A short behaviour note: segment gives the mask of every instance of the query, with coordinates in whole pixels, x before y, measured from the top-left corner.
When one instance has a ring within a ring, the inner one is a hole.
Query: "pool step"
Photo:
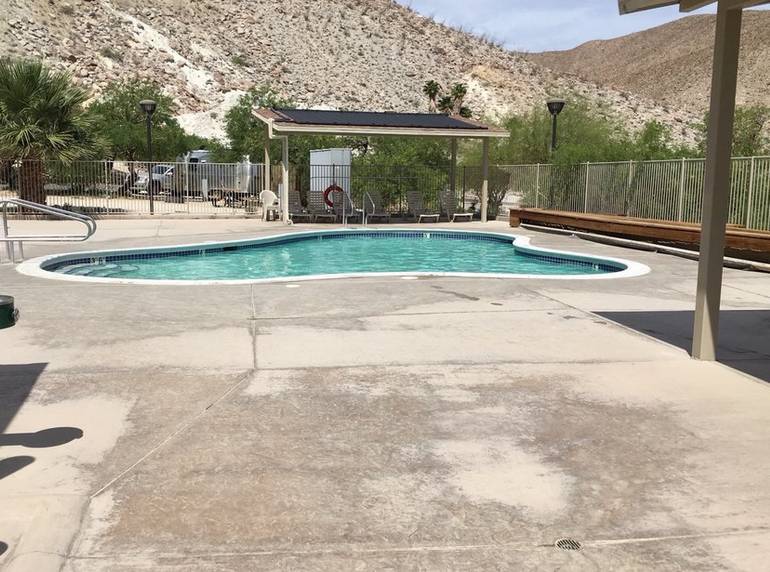
[[[136,270],[136,267],[132,265],[110,264],[94,265],[88,264],[82,264],[78,265],[74,265],[66,271],[67,274],[74,275],[96,277],[111,277],[118,276],[128,271],[132,271]]]

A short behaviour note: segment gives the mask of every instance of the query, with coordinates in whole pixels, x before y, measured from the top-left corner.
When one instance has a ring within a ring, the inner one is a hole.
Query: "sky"
[[[500,41],[511,50],[534,52],[569,49],[590,40],[612,38],[666,23],[682,16],[675,6],[627,15],[619,16],[617,0],[397,0],[402,4],[409,6],[417,12],[454,26],[462,26],[477,34],[485,33]],[[715,12],[713,6],[693,13]]]

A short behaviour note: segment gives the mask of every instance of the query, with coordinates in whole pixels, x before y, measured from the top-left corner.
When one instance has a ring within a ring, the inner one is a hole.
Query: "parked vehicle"
[[[165,164],[157,164],[152,166],[151,173],[152,187],[154,195],[160,195],[172,193],[174,189],[174,166]],[[138,194],[148,194],[148,173],[146,172],[139,172],[134,186]]]
[[[238,206],[249,196],[256,197],[259,189],[258,179],[261,175],[261,166],[248,163],[229,164],[209,163],[210,152],[206,150],[196,150],[185,154],[180,162],[153,164],[150,175],[140,162],[136,164],[137,178],[132,187],[134,193],[145,197],[149,192],[148,181],[151,186],[154,196],[169,201],[181,201],[188,199],[209,201],[216,206]]]

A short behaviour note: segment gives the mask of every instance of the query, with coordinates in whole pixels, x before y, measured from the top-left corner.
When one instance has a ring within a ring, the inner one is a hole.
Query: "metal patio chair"
[[[337,217],[336,213],[330,211],[324,202],[322,193],[315,192],[308,192],[307,196],[308,204],[308,210],[311,215],[314,222],[326,221],[332,223],[336,222]]]
[[[313,214],[303,207],[299,192],[295,190],[290,190],[288,196],[289,217],[292,221],[305,220],[308,222],[312,222],[314,218]]]
[[[364,205],[367,215],[367,220],[372,219],[376,219],[385,220],[385,222],[390,222],[391,214],[383,208],[383,203],[381,193],[378,191],[368,191],[364,193]]]
[[[407,192],[407,200],[410,213],[414,216],[418,223],[422,223],[425,219],[433,222],[438,222],[440,217],[440,213],[427,212],[424,206],[423,197],[421,193],[415,189],[412,189]]]
[[[465,212],[458,209],[458,202],[456,194],[450,189],[444,189],[439,193],[439,198],[442,214],[446,215],[448,220],[454,223],[458,218],[465,221],[470,222],[473,220],[473,212]]]

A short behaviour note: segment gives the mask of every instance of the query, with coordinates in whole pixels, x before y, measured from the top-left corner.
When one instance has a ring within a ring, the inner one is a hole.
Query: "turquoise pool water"
[[[150,249],[128,252],[100,253],[50,262],[43,265],[43,269],[60,273],[103,278],[156,280],[241,280],[298,277],[312,275],[379,273],[458,273],[481,274],[568,275],[604,274],[625,270],[623,265],[606,260],[565,255],[514,246],[511,237],[482,233],[399,231],[357,231],[312,233],[244,243],[211,244],[158,251]]]

